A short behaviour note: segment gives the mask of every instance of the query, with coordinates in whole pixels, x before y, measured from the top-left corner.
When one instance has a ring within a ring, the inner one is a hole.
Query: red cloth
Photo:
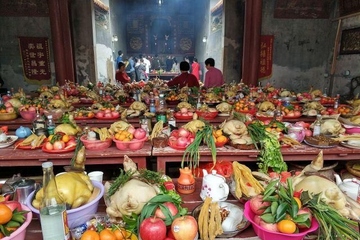
[[[184,86],[193,87],[199,87],[199,82],[197,78],[192,74],[190,74],[187,72],[183,72],[183,73],[176,77],[172,80],[167,83],[167,84],[169,87],[173,86],[178,85],[179,88],[186,87]]]
[[[131,79],[130,78],[127,74],[128,73],[124,72],[117,71],[115,77],[115,79],[119,82],[123,84],[129,83]]]
[[[200,77],[199,71],[200,69],[200,64],[196,62],[193,62],[192,65],[192,72],[191,72],[199,81]]]
[[[223,75],[221,71],[218,69],[214,67],[210,67],[206,73],[205,74],[205,81],[204,85],[206,88],[219,87],[223,85],[224,83]]]

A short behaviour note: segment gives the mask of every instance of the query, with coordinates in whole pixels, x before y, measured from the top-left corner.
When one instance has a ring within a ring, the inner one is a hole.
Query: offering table
[[[312,161],[322,149],[323,151],[324,160],[334,160],[338,161],[353,160],[358,160],[360,156],[360,149],[352,149],[340,146],[332,147],[334,148],[321,149],[303,144],[297,148],[284,147],[281,150],[284,160],[289,162],[294,161]],[[236,149],[231,146],[225,146],[221,148],[217,148],[217,160],[228,161],[251,162],[256,162],[259,151],[255,149],[249,150],[244,150]],[[153,148],[152,152],[152,156],[155,156],[157,160],[157,171],[166,171],[166,163],[173,162],[181,162],[183,157],[184,150],[176,150],[170,147],[166,147],[164,148]],[[200,146],[199,152],[201,153],[200,162],[211,162],[212,158],[211,153],[207,146]]]
[[[202,179],[197,177],[196,182],[195,192],[191,194],[186,195],[180,194],[183,201],[183,205],[181,206],[188,208],[188,213],[191,214],[192,210],[197,206],[202,203],[202,198],[201,200],[200,195]],[[37,217],[34,217],[28,228],[25,240],[37,240],[42,239],[42,235],[40,221]],[[250,237],[254,237],[256,236],[251,225],[246,229],[240,233],[232,239],[237,239]],[[102,213],[106,213],[106,206],[103,199],[101,199],[98,208],[98,212]],[[239,201],[234,198],[230,193],[227,201],[232,203],[242,205]],[[174,183],[176,184],[176,179],[174,179]]]
[[[41,162],[48,161],[53,161],[54,165],[60,165],[65,166],[70,164],[70,161],[74,154],[74,151],[65,153],[48,153],[44,152],[40,149],[29,150],[15,149],[13,145],[6,148],[0,149],[0,167],[9,167],[40,166]],[[147,164],[146,158],[151,156],[151,151],[152,145],[148,142],[146,142],[143,148],[139,150],[133,151],[134,150],[125,151],[117,149],[114,143],[108,148],[104,150],[94,151],[90,150],[86,150],[86,165],[118,164],[123,164],[124,155],[128,155],[138,166],[138,168],[146,168]]]

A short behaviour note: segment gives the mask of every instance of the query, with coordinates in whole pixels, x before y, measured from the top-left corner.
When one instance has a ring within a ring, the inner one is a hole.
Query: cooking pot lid
[[[31,179],[22,179],[18,181],[13,184],[13,186],[14,184],[16,188],[21,188],[25,187],[32,186],[35,184],[35,180]]]

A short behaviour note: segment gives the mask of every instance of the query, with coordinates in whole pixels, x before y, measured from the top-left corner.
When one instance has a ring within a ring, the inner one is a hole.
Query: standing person
[[[190,65],[188,62],[184,61],[180,63],[180,68],[181,74],[173,79],[166,84],[170,87],[173,86],[178,86],[178,88],[182,88],[186,86],[189,87],[199,87],[199,82],[193,74],[189,73]]]
[[[146,76],[146,67],[143,59],[140,59],[140,63],[138,67],[139,80],[142,80],[147,81]]]
[[[151,64],[149,60],[149,59],[146,58],[145,55],[140,55],[140,59],[143,59],[146,69],[145,74],[146,80],[150,79],[149,78],[149,76],[148,78],[150,72]]]
[[[140,77],[138,76],[140,76],[139,69],[140,62],[140,58],[138,58],[134,57],[134,61],[135,65],[134,63],[135,75],[135,80],[136,82],[140,81]]]
[[[190,63],[189,57],[187,56],[185,56],[183,60],[184,61],[188,62],[190,67],[189,72],[190,74],[192,71],[192,67]]]
[[[161,65],[162,67],[161,61],[157,54],[156,53],[151,64],[152,68],[153,69],[157,71],[161,69]]]
[[[124,62],[120,62],[118,65],[118,69],[116,73],[115,78],[117,82],[123,84],[123,85],[130,82],[131,80],[129,76],[127,74],[125,70],[125,64]]]
[[[170,72],[172,68],[173,61],[171,55],[169,55],[168,57],[167,55],[166,62],[166,72]]]
[[[205,67],[207,70],[207,72],[205,74],[205,81],[204,86],[207,88],[218,87],[223,85],[224,83],[223,75],[221,71],[213,66],[215,66],[215,61],[213,58],[209,58],[205,60]]]
[[[128,59],[128,65],[126,65],[126,72],[130,78],[132,80],[130,81],[135,81],[135,69],[134,67],[135,63],[132,56]]]
[[[197,80],[200,81],[200,64],[198,62],[197,57],[196,59],[194,56],[192,65],[192,69],[191,73],[197,77],[195,78],[199,79]]]
[[[179,73],[180,72],[179,65],[179,64],[175,56],[172,60],[173,60],[173,62],[171,71],[177,73]]]
[[[118,55],[116,59],[116,65],[117,67],[119,63],[123,61],[123,53],[120,49],[118,52]]]

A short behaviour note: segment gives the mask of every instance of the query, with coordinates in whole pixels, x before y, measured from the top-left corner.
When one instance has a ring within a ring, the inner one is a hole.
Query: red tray
[[[193,118],[193,116],[176,116],[174,115],[175,118],[179,120],[192,120]]]
[[[94,100],[92,99],[80,98],[80,102],[82,103],[86,103],[90,104],[94,103]]]
[[[120,118],[120,116],[118,117],[109,117],[105,118],[107,117],[101,117],[103,118],[97,117],[95,114],[95,118],[97,119],[104,120],[114,120]]]
[[[75,150],[76,146],[70,147],[72,148],[57,150],[47,150],[45,147],[45,145],[42,146],[42,151],[48,153],[64,153],[71,152]]]
[[[74,117],[74,120],[86,120],[91,119],[95,117],[95,115],[91,117]]]
[[[16,148],[17,149],[30,150],[39,149],[43,147],[45,141],[43,141],[43,142],[40,146],[36,147],[33,148],[31,145],[27,146],[23,146],[19,145],[20,143],[24,141],[24,139],[22,139],[20,140],[14,143],[16,144],[14,144]]]

